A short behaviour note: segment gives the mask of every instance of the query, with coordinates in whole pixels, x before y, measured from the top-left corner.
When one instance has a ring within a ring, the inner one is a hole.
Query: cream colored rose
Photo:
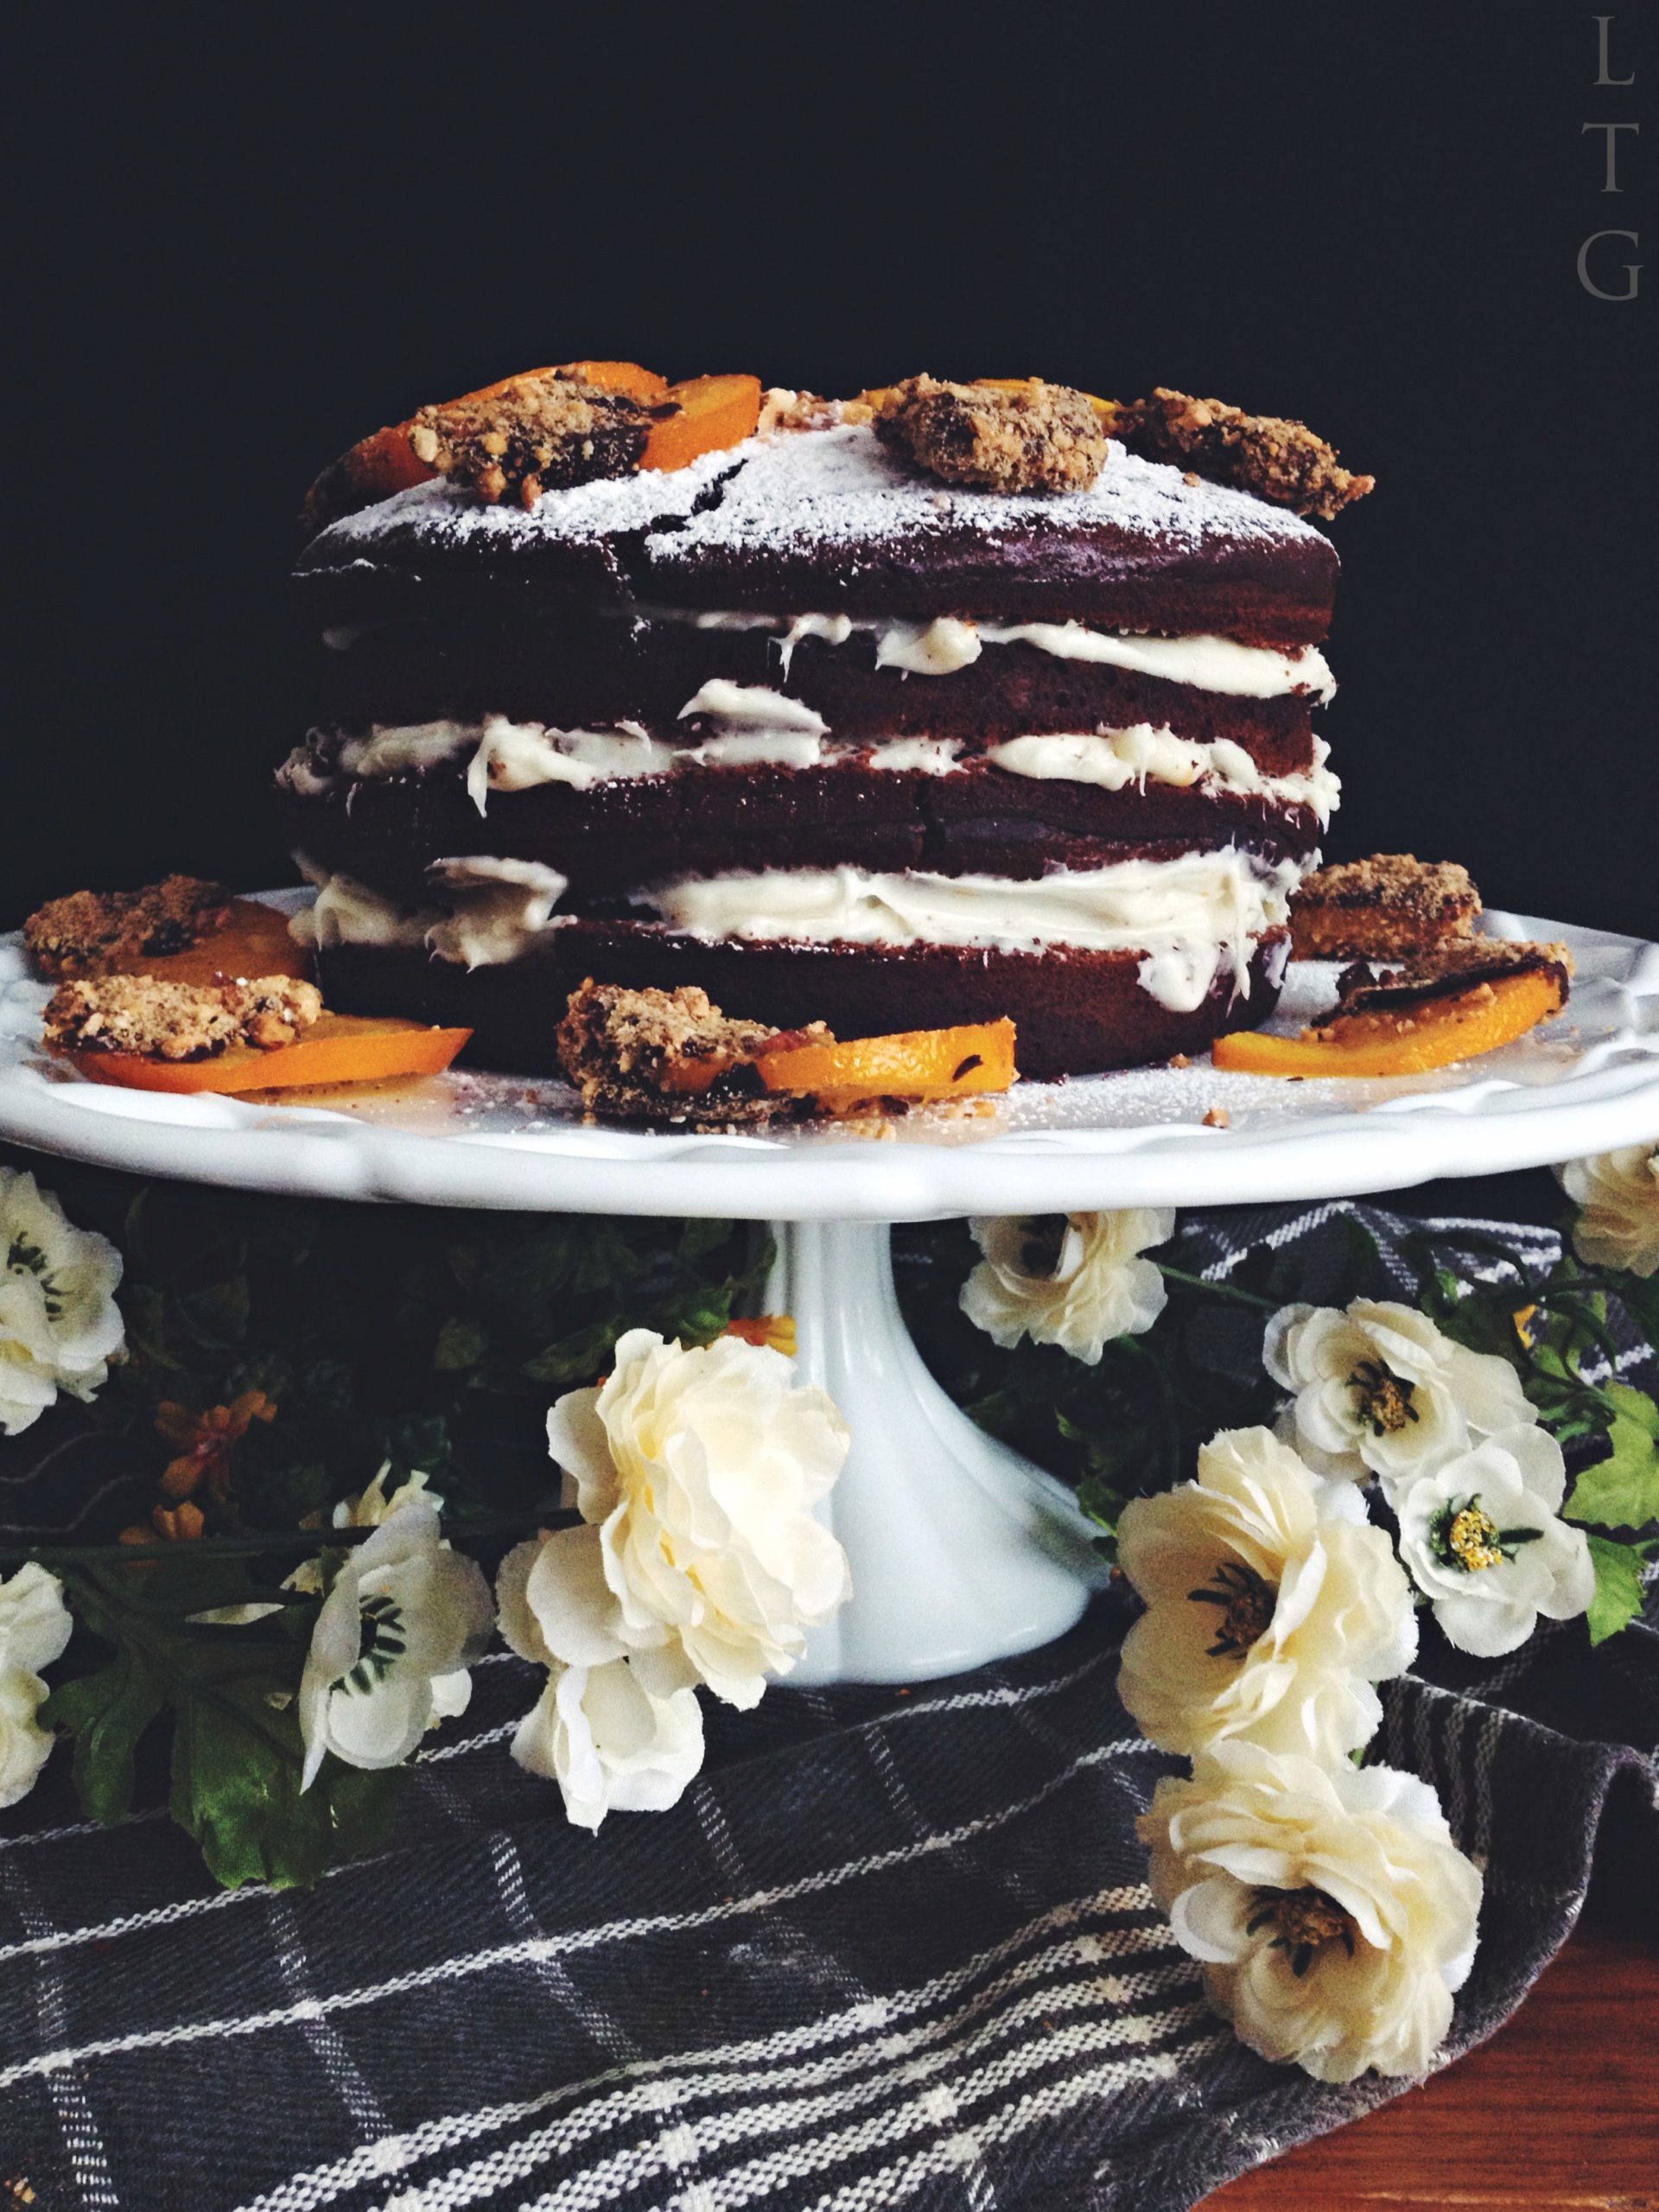
[[[539,1606],[549,1605],[555,1635],[563,1618],[559,1574],[539,1573],[554,1538],[546,1531],[511,1551],[502,1564],[497,1590],[501,1634],[518,1656],[550,1669],[542,1698],[519,1725],[512,1746],[512,1757],[530,1771],[558,1783],[569,1821],[595,1831],[609,1811],[661,1811],[676,1803],[703,1762],[702,1722],[693,1677],[677,1646],[668,1644],[630,1654],[617,1650],[590,1663],[568,1664],[550,1644]]]
[[[1382,1717],[1374,1682],[1404,1671],[1418,1641],[1410,1586],[1383,1531],[1367,1522],[1361,1496],[1351,1484],[1320,1478],[1265,1427],[1222,1433],[1199,1452],[1198,1481],[1128,1503],[1119,1520],[1119,1562],[1148,1609],[1124,1638],[1119,1694],[1145,1733],[1163,1749],[1191,1756],[1223,1739],[1238,1738],[1321,1759],[1338,1760],[1370,1740]]]
[[[1097,1363],[1106,1344],[1119,1336],[1141,1333],[1150,1328],[1167,1301],[1164,1279],[1156,1266],[1139,1255],[1173,1236],[1174,1210],[1142,1208],[1050,1217],[993,1217],[971,1219],[969,1230],[984,1257],[968,1276],[959,1299],[964,1313],[1001,1346],[1011,1348],[1027,1334],[1037,1343],[1054,1344],[1084,1363]]]
[[[48,1691],[40,1672],[60,1656],[70,1638],[73,1622],[62,1599],[61,1584],[36,1562],[29,1561],[8,1580],[0,1580],[0,1809],[18,1802],[31,1790],[54,1745],[53,1735],[40,1726],[35,1716]]]
[[[1139,1831],[1151,1847],[1150,1885],[1184,1949],[1203,1962],[1209,1999],[1245,2043],[1268,2060],[1294,2062],[1318,2080],[1347,2082],[1371,2067],[1389,2076],[1423,2073],[1450,2025],[1453,1997],[1472,1963],[1482,1889],[1480,1874],[1454,1844],[1432,1788],[1419,1779],[1383,1766],[1325,1768],[1307,1758],[1278,1756],[1258,1745],[1229,1742],[1204,1755],[1191,1779],[1162,1779]]]
[[[1564,1164],[1554,1171],[1564,1190],[1580,1211],[1571,1231],[1574,1249],[1588,1264],[1626,1269],[1645,1278],[1659,1271],[1659,1145],[1642,1144]]]
[[[1403,1489],[1396,1500],[1402,1560],[1433,1605],[1439,1626],[1455,1647],[1483,1657],[1497,1657],[1517,1649],[1533,1634],[1539,1616],[1564,1620],[1586,1612],[1595,1594],[1595,1569],[1585,1532],[1558,1517],[1566,1490],[1566,1465],[1560,1445],[1541,1427],[1524,1427],[1498,1433]]]
[[[703,1348],[685,1349],[639,1329],[620,1338],[605,1384],[564,1395],[549,1414],[550,1450],[570,1478],[586,1525],[546,1537],[530,1579],[531,1599],[552,1656],[568,1665],[593,1665],[667,1646],[677,1647],[692,1675],[728,1702],[747,1708],[760,1700],[768,1676],[788,1672],[803,1653],[808,1629],[829,1618],[850,1592],[845,1552],[811,1512],[837,1478],[850,1442],[845,1423],[823,1390],[796,1386],[791,1363],[777,1351],[727,1336]]]
[[[0,1433],[16,1434],[29,1427],[62,1389],[89,1401],[107,1378],[108,1363],[125,1347],[123,1320],[113,1294],[122,1275],[121,1256],[107,1238],[70,1224],[54,1194],[41,1190],[31,1174],[0,1167]]]
[[[1478,1437],[1537,1420],[1512,1366],[1495,1355],[1479,1354],[1458,1344],[1415,1309],[1400,1303],[1357,1299],[1344,1311],[1307,1305],[1287,1306],[1269,1319],[1262,1357],[1269,1376],[1295,1395],[1280,1424],[1280,1433],[1318,1472],[1359,1481],[1374,1473],[1389,1485],[1432,1469],[1465,1449]]]

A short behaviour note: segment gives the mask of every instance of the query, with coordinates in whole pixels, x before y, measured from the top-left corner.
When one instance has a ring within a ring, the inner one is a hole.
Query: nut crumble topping
[[[1362,961],[1344,971],[1338,979],[1338,1014],[1343,1015],[1397,1011],[1441,998],[1459,996],[1507,977],[1530,972],[1554,973],[1565,1003],[1573,970],[1573,957],[1565,944],[1491,938],[1471,938],[1435,946],[1377,976]]]
[[[1156,387],[1151,395],[1119,410],[1112,429],[1131,450],[1151,460],[1187,467],[1189,484],[1194,474],[1238,488],[1306,516],[1330,520],[1348,505],[1376,488],[1373,476],[1355,474],[1339,465],[1335,448],[1294,419],[1250,414],[1217,400],[1197,397],[1165,387]]]
[[[26,951],[37,975],[54,979],[105,974],[111,963],[144,956],[159,957],[185,950],[229,921],[232,894],[220,884],[177,874],[136,892],[97,893],[86,889],[49,902],[28,918],[23,931]]]
[[[485,397],[423,407],[414,417],[409,442],[416,458],[441,475],[455,477],[493,505],[511,493],[528,509],[548,490],[632,473],[639,465],[652,421],[673,408],[648,406],[627,395],[566,378],[532,372]]]
[[[876,410],[868,399],[830,399],[808,391],[774,386],[765,391],[756,434],[764,437],[778,433],[820,429],[870,422]]]
[[[1083,490],[1093,485],[1109,456],[1109,441],[1102,418],[1085,393],[1034,379],[1014,387],[940,381],[925,374],[896,385],[887,394],[874,416],[874,429],[882,442],[946,483],[982,486],[1001,492]]]
[[[558,1057],[589,1118],[603,1117],[711,1130],[760,1126],[776,1118],[799,1116],[804,1103],[795,1096],[765,1091],[754,1066],[756,1058],[769,1046],[834,1041],[821,1022],[803,1032],[779,1033],[770,1025],[726,1016],[697,987],[683,986],[671,991],[597,984],[589,977],[573,995],[557,1033]]]
[[[104,1052],[179,1062],[212,1058],[239,1044],[268,1050],[290,1044],[322,1014],[321,996],[314,984],[277,975],[209,987],[179,983],[154,977],[117,976],[67,981],[60,985],[46,1007],[44,1033],[48,1042],[72,1050]]]
[[[1438,945],[1469,939],[1482,909],[1479,895],[1465,868],[1454,862],[1425,862],[1409,855],[1378,855],[1356,861],[1335,863],[1306,874],[1290,900],[1293,948],[1295,957],[1363,959],[1391,957],[1427,951]]]

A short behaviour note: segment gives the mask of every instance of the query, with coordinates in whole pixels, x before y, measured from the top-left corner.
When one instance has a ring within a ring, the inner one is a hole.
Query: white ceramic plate
[[[1543,1165],[1659,1136],[1659,946],[1520,915],[1491,914],[1484,925],[1494,935],[1565,940],[1579,964],[1571,1004],[1563,1017],[1498,1052],[1418,1078],[1295,1082],[1218,1073],[1207,1063],[1021,1086],[982,1117],[931,1109],[891,1123],[732,1137],[583,1128],[569,1090],[550,1081],[467,1073],[283,1104],[126,1091],[82,1081],[38,1048],[43,988],[28,980],[17,938],[0,938],[0,1136],[39,1151],[175,1179],[308,1195],[490,1208],[811,1220],[898,1221],[983,1212],[1297,1200],[1404,1188],[1431,1179]],[[1333,970],[1319,963],[1294,964],[1274,1028],[1294,1031],[1330,1002]],[[1204,1127],[1210,1109],[1225,1109],[1229,1128]],[[271,893],[271,902],[291,906],[310,894]]]

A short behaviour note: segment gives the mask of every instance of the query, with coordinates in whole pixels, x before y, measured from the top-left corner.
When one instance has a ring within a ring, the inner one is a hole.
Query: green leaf
[[[440,1372],[464,1371],[477,1365],[489,1349],[489,1334],[476,1320],[454,1316],[443,1323],[439,1331],[433,1355],[433,1366]]]
[[[1594,1647],[1626,1627],[1640,1612],[1643,1601],[1641,1571],[1643,1556],[1640,1548],[1592,1534],[1586,1537],[1595,1567],[1596,1591],[1586,1616],[1590,1641]]]
[[[592,1382],[604,1367],[621,1332],[614,1323],[607,1320],[577,1332],[548,1345],[522,1364],[521,1372],[531,1382],[562,1389]]]
[[[131,1810],[137,1750],[141,1738],[164,1707],[165,1683],[138,1654],[123,1647],[110,1665],[54,1688],[41,1711],[42,1725],[67,1729],[74,1738],[73,1774],[80,1802],[89,1817],[109,1825],[122,1819]]]
[[[1640,1529],[1659,1518],[1659,1407],[1643,1394],[1619,1383],[1609,1383],[1605,1392],[1619,1408],[1608,1429],[1611,1453],[1580,1475],[1564,1510],[1570,1518],[1607,1527]]]
[[[302,1751],[295,1707],[274,1710],[268,1699],[269,1683],[257,1680],[224,1681],[182,1699],[176,1707],[170,1806],[174,1819],[199,1843],[210,1872],[227,1888],[257,1880],[280,1886],[309,1886],[335,1859],[380,1836],[392,1811],[403,1770],[362,1776],[328,1762],[309,1792],[301,1790]]]
[[[1644,1432],[1650,1438],[1659,1442],[1659,1403],[1644,1393],[1619,1382],[1610,1382],[1602,1387],[1618,1408],[1620,1415]]]

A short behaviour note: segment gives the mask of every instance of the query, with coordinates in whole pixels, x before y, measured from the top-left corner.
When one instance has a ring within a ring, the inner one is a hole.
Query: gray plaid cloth
[[[193,2212],[450,2212],[456,2207],[643,2212],[1177,2212],[1236,2173],[1396,2094],[1376,2078],[1334,2089],[1255,2058],[1206,2012],[1198,1974],[1153,1908],[1134,1823],[1169,1762],[1142,1742],[1114,1694],[1125,1605],[1109,1598],[1061,1643],[1017,1661],[913,1690],[773,1691],[753,1715],[711,1708],[709,1768],[673,1813],[612,1818],[595,1840],[566,1826],[553,1791],[513,1767],[505,1745],[539,1688],[534,1670],[508,1656],[482,1664],[465,1722],[427,1752],[396,1849],[334,1872],[311,1893],[213,1891],[189,1843],[155,1809],[107,1831],[79,1820],[57,1758],[29,1801],[0,1818],[0,2178],[26,2177],[42,2212],[123,2206]],[[1659,1732],[1659,1630],[1638,1624],[1593,1655],[1577,1625],[1545,1631],[1513,1660],[1391,1687],[1380,1754],[1433,1780],[1461,1842],[1486,1868],[1481,1948],[1443,2061],[1488,2035],[1511,2011],[1574,1923],[1605,1814],[1629,1821],[1647,1854],[1658,1831],[1651,1753]],[[1378,1233],[1391,1268],[1404,1223],[1370,1207],[1189,1217],[1186,1257],[1220,1271],[1262,1235],[1304,1244],[1316,1279],[1332,1214],[1356,1212]],[[27,1524],[81,1447],[71,1442],[42,1472],[0,1471],[0,1517]],[[1545,1259],[1547,1232],[1482,1225]],[[1652,1354],[1632,1342],[1622,1370],[1651,1389]]]

